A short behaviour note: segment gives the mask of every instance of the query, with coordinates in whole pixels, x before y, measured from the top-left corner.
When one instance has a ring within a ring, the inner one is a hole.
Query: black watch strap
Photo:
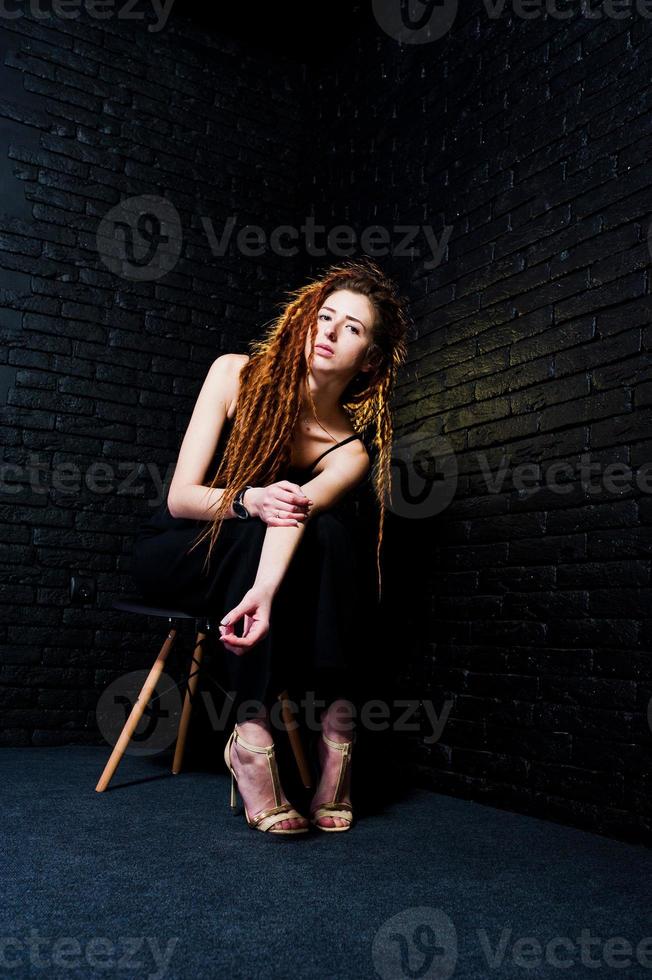
[[[237,509],[235,508],[237,515],[242,519],[247,519],[251,517],[251,515],[244,504],[243,499],[246,490],[252,488],[251,485],[247,485],[237,493],[234,499],[234,504],[238,505]]]

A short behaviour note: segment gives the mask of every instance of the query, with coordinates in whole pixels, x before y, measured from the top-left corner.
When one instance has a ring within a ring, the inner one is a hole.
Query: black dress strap
[[[360,435],[354,434],[348,437],[335,445],[324,451],[307,469],[312,470],[317,464],[326,454],[355,439],[359,439],[362,441]]]

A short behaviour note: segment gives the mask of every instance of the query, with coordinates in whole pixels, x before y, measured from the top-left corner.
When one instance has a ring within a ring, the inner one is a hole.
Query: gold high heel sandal
[[[282,820],[296,818],[305,819],[289,802],[281,803],[281,794],[278,771],[274,751],[274,744],[267,746],[258,746],[246,741],[238,730],[236,724],[226,744],[224,752],[224,760],[231,774],[231,794],[230,803],[231,809],[235,812],[237,805],[235,788],[237,779],[231,763],[231,747],[234,741],[238,741],[247,749],[254,752],[266,754],[273,786],[275,806],[261,811],[251,820],[243,797],[244,812],[248,825],[263,832],[269,831]],[[290,828],[281,828],[271,831],[276,835],[294,835],[308,832],[309,824],[304,827]]]
[[[340,832],[349,830],[353,819],[353,809],[351,804],[339,800],[339,798],[350,762],[352,746],[356,739],[357,732],[354,732],[351,740],[346,742],[338,742],[331,739],[322,730],[322,738],[330,746],[341,752],[340,767],[336,786],[332,801],[321,804],[311,811],[310,816],[311,823],[320,830],[328,832]],[[326,817],[339,817],[348,822],[341,826],[325,826],[319,823],[319,819]]]

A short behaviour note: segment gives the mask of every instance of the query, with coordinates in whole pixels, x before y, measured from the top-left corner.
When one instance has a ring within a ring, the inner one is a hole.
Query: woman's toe
[[[287,818],[278,822],[275,826],[279,829],[287,830],[298,829],[306,825],[306,821],[300,818]]]
[[[328,827],[340,827],[345,825],[347,821],[345,819],[338,816],[328,816],[326,817],[321,817],[318,819],[318,823],[323,826]]]

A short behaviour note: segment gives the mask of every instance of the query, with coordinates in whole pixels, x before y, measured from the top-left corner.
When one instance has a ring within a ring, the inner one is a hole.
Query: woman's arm
[[[337,452],[328,454],[318,475],[303,485],[301,489],[314,502],[306,523],[317,513],[332,508],[341,498],[356,487],[366,475],[370,466],[369,456],[361,442],[357,441]],[[276,594],[302,536],[304,523],[297,527],[267,527],[254,586]]]
[[[261,640],[268,632],[272,603],[301,539],[304,523],[297,526],[267,526],[255,581],[237,606],[228,611],[220,623],[220,641],[230,651],[240,656]],[[362,480],[370,468],[370,458],[361,442],[354,442],[327,455],[322,463],[318,475],[301,487],[315,503],[307,519],[311,520],[315,512],[330,509]],[[236,624],[244,617],[242,636],[235,633]]]
[[[173,517],[188,518],[200,520],[211,520],[223,495],[223,489],[203,486],[202,481],[211,462],[220,437],[230,403],[236,395],[240,369],[248,358],[244,355],[234,354],[223,354],[212,363],[196,401],[191,418],[183,439],[167,499],[168,509]],[[231,507],[225,516],[230,519],[236,517]]]

